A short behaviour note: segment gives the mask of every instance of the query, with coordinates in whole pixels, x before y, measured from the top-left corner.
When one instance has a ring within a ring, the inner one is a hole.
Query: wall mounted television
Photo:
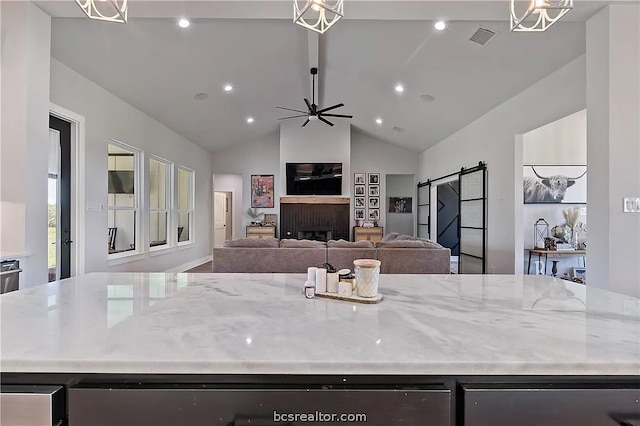
[[[342,163],[286,163],[286,189],[287,195],[342,195]]]
[[[130,170],[115,170],[117,171],[110,170],[108,173],[108,194],[134,194],[134,171]]]

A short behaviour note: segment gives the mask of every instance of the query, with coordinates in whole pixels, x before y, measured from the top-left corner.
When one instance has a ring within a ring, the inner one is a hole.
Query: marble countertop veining
[[[238,374],[292,374],[559,375],[640,375],[640,300],[549,277],[492,275],[380,275],[380,290],[385,300],[373,306],[320,298],[306,299],[301,293],[305,274],[174,274],[152,273],[94,273],[10,293],[0,296],[1,333],[0,370],[8,372]]]

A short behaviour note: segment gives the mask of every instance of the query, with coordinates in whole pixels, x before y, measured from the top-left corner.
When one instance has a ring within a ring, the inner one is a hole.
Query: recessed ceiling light
[[[383,122],[384,121],[380,118],[378,118],[375,120],[378,125],[381,125]]]
[[[421,96],[420,94],[420,99],[425,102],[431,102],[435,101],[435,99],[432,95],[426,94],[422,94]]]
[[[246,120],[247,123],[252,123],[254,122],[254,118],[252,117],[248,117]]]
[[[190,26],[190,22],[189,20],[185,18],[181,18],[180,20],[179,18],[178,25],[182,28],[186,28]]]
[[[397,84],[395,88],[395,91],[399,93],[402,93],[404,91],[404,87],[400,84]]]
[[[446,23],[443,21],[437,21],[434,25],[435,29],[441,31],[445,29],[446,27]]]
[[[229,92],[233,90],[233,86],[229,84],[228,84],[224,86],[224,91]]]
[[[202,92],[194,95],[194,99],[199,101],[204,100],[208,97],[208,94],[206,93],[202,93]]]

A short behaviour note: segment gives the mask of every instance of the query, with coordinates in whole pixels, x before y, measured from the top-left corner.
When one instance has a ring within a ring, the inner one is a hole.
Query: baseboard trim
[[[208,262],[212,261],[212,255],[210,255],[186,263],[167,270],[164,272],[169,273],[180,273],[201,265]]]

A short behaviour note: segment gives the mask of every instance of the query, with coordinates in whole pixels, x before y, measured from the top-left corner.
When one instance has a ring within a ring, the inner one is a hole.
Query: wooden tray
[[[376,304],[381,302],[383,298],[383,295],[379,293],[374,297],[368,298],[360,297],[356,295],[350,296],[346,296],[335,293],[322,292],[320,293],[315,293],[316,297],[328,298],[333,299],[359,303],[370,304]]]

